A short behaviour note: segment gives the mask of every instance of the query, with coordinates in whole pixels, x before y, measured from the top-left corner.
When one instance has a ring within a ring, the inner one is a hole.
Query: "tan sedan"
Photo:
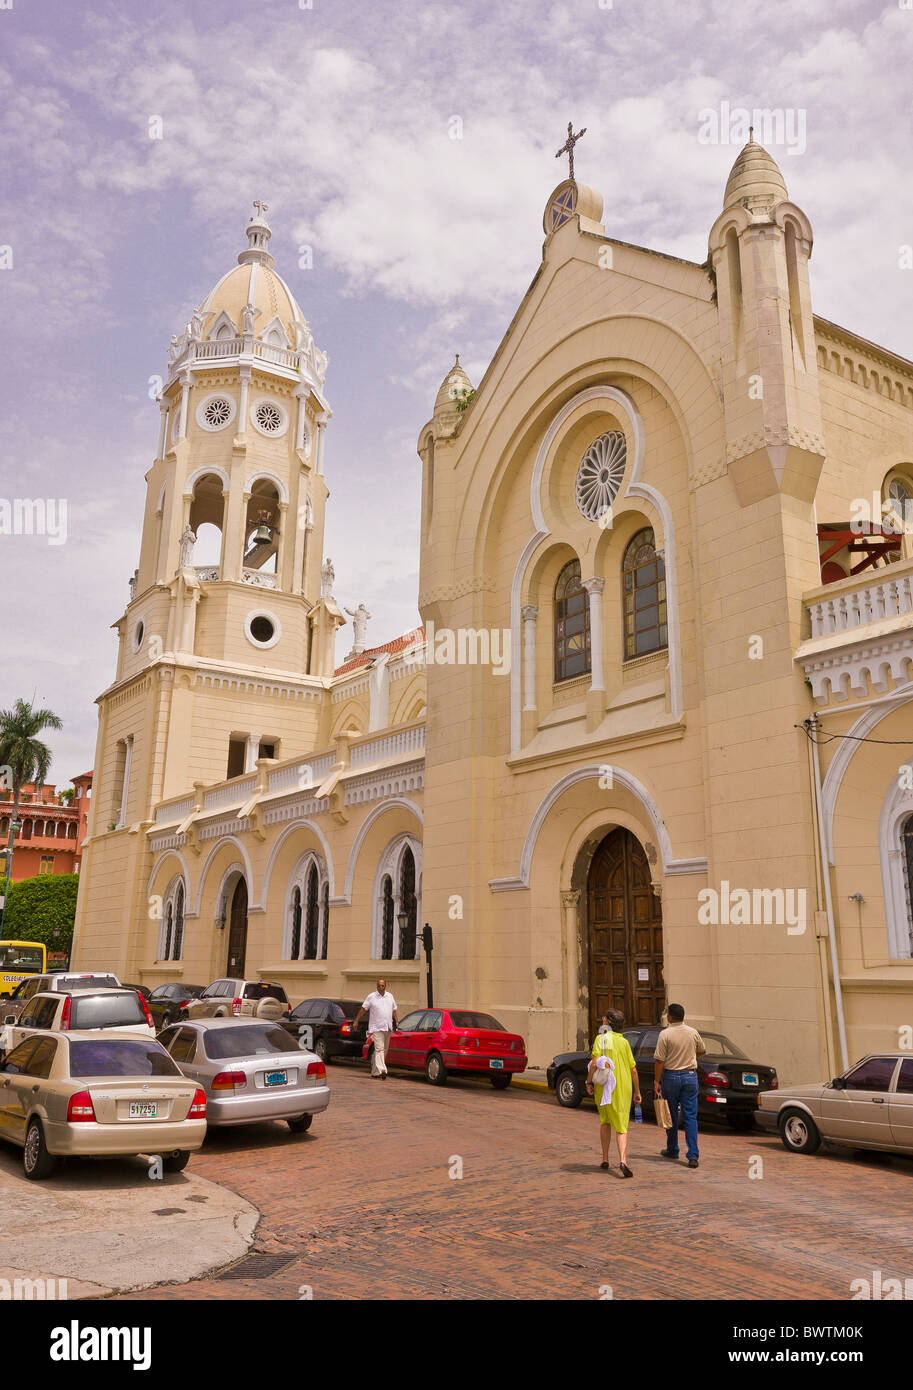
[[[890,1150],[913,1154],[913,1059],[909,1052],[890,1052],[868,1055],[842,1075],[829,1082],[817,1082],[760,1093],[756,1121],[761,1129],[778,1131],[784,1145],[791,1153],[816,1153],[823,1141],[848,1148]]]
[[[25,1177],[38,1180],[52,1174],[59,1156],[113,1157],[142,1154],[160,1156],[165,1172],[177,1172],[186,1166],[190,1153],[200,1148],[206,1135],[206,1103],[204,1090],[184,1077],[160,1043],[111,1030],[107,1032],[31,1033],[0,1062],[0,1138],[22,1147]]]

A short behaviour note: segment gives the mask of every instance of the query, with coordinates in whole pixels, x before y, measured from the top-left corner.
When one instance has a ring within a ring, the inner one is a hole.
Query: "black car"
[[[180,983],[166,983],[156,987],[146,1001],[157,1031],[182,1018],[182,1006],[191,999],[200,997],[205,987]]]
[[[356,1029],[353,1022],[361,1006],[360,1001],[340,999],[315,998],[303,1001],[286,1017],[278,1021],[297,1037],[301,1028],[306,1025],[312,1029],[313,1036],[312,1049],[322,1061],[326,1062],[336,1057],[361,1057],[367,1030],[367,1021],[363,1018]]]
[[[775,1068],[752,1062],[731,1040],[721,1034],[701,1033],[708,1051],[698,1059],[699,1090],[698,1119],[727,1122],[732,1128],[752,1129],[759,1091],[777,1089],[778,1083]],[[586,1076],[591,1054],[582,1051],[557,1055],[547,1069],[547,1081],[561,1106],[578,1107],[586,1094]],[[634,1053],[641,1090],[645,1116],[653,1117],[654,1053],[661,1027],[639,1027],[622,1030]]]
[[[143,985],[130,982],[124,984],[123,987],[133,989],[148,1003],[152,997],[150,989]]]

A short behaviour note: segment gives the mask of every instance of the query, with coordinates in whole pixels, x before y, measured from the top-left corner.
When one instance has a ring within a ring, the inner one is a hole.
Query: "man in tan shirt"
[[[667,1130],[666,1148],[661,1152],[663,1157],[676,1160],[679,1156],[678,1123],[679,1107],[684,1121],[688,1166],[695,1169],[699,1166],[698,1132],[697,1127],[698,1089],[697,1057],[704,1054],[706,1049],[700,1034],[684,1022],[685,1010],[680,1004],[670,1004],[667,1009],[668,1025],[659,1035],[654,1055],[655,1066],[654,1095],[668,1100],[673,1126]]]

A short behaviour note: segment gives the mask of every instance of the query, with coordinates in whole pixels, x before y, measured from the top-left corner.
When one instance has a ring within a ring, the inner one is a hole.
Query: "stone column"
[[[317,426],[318,433],[317,437],[315,469],[316,474],[323,476],[324,468],[324,445],[326,425],[329,417],[325,414],[318,417]]]
[[[164,455],[167,441],[167,430],[169,414],[167,406],[163,404],[160,408],[160,429],[158,451],[157,457],[161,459]]]
[[[118,829],[122,828],[125,824],[129,792],[133,744],[133,735],[129,735],[125,740],[125,749],[123,775],[121,798],[116,825]]]
[[[260,733],[252,733],[247,736],[245,755],[245,763],[244,770],[245,774],[250,773],[256,770],[256,765],[259,754],[259,746],[261,739]]]
[[[182,380],[178,436],[179,440],[185,438],[187,433],[187,417],[189,397],[190,390],[193,383],[192,374],[187,371]]]
[[[590,689],[594,691],[605,691],[603,647],[603,613],[602,596],[606,580],[598,576],[582,580],[582,585],[589,595],[589,615],[591,658],[591,678]]]
[[[578,909],[580,890],[570,890],[561,893],[564,923],[563,930],[564,955],[565,993],[564,1011],[565,1015],[564,1044],[569,1051],[578,1050],[579,982]]]
[[[526,605],[521,608],[521,616],[523,623],[523,712],[537,710],[536,688],[536,642],[538,607],[534,605]]]

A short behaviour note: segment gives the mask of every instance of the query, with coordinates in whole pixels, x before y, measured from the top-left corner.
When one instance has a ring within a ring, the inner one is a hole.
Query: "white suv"
[[[154,1038],[156,1030],[146,1003],[136,991],[124,988],[87,989],[35,994],[18,1016],[1,1014],[3,1025],[0,1029],[0,1051],[7,1052],[28,1036],[36,1032],[93,1031],[112,1029],[136,1036]]]

